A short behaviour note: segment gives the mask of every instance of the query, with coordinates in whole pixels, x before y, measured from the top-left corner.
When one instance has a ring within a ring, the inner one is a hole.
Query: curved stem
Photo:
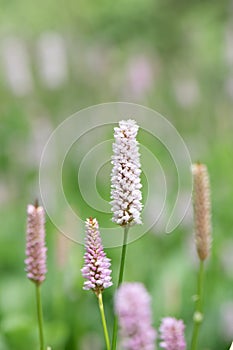
[[[43,326],[43,313],[42,308],[41,295],[40,284],[36,284],[36,302],[37,310],[38,326],[39,332],[40,346],[40,350],[44,350],[44,343]]]
[[[203,318],[202,307],[203,299],[203,295],[204,275],[204,261],[201,260],[200,262],[198,275],[197,286],[197,290],[196,301],[195,310],[193,318],[194,323],[192,337],[191,346],[191,350],[195,350],[197,349],[197,345],[199,332],[200,326],[202,322]]]
[[[110,350],[110,343],[107,327],[105,315],[103,303],[102,296],[102,292],[99,292],[98,296],[97,294],[98,299],[100,312],[101,316],[102,322],[104,333],[105,339],[107,350]]]
[[[124,229],[124,233],[123,244],[122,248],[121,259],[119,275],[117,287],[118,288],[121,284],[123,280],[124,269],[126,254],[127,242],[129,227],[126,226]],[[116,350],[117,338],[118,327],[118,323],[117,316],[115,316],[114,319],[113,329],[112,346],[111,350]]]

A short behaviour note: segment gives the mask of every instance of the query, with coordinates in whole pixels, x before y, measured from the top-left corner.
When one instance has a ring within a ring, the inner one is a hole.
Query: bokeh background
[[[41,0],[39,4],[25,0],[19,1],[1,2],[0,21],[0,241],[0,350],[21,350],[37,348],[37,334],[35,310],[34,285],[25,278],[24,264],[26,205],[39,195],[38,172],[41,153],[48,136],[67,117],[81,109],[95,104],[112,101],[124,101],[142,104],[160,112],[175,126],[186,142],[193,161],[200,160],[208,165],[211,180],[213,211],[213,244],[212,255],[206,266],[205,301],[205,319],[200,336],[200,350],[211,350],[228,349],[233,338],[233,222],[232,218],[233,178],[232,152],[233,148],[233,5],[232,1],[204,1],[122,0],[115,2],[103,0],[97,2]],[[131,281],[142,281],[152,295],[154,324],[157,328],[163,315],[171,315],[185,320],[188,345],[192,329],[193,297],[195,293],[197,262],[193,240],[192,216],[190,209],[182,224],[171,235],[164,235],[163,226],[156,226],[142,238],[129,245],[125,279]],[[44,313],[47,343],[55,350],[75,350],[104,349],[101,323],[94,294],[83,291],[80,270],[82,265],[83,247],[65,238],[47,218],[48,270],[47,280],[43,286]],[[75,156],[66,163],[64,184],[67,196],[83,218],[90,215],[82,202],[78,191],[73,190],[77,180]],[[120,250],[116,248],[107,250],[113,266],[113,280],[117,278]],[[114,287],[105,292],[106,313],[110,328],[112,323],[112,296]],[[109,185],[99,182],[98,188],[104,199],[109,200]],[[84,230],[73,225],[65,211],[60,210],[69,230]],[[111,218],[95,212],[103,225]],[[159,151],[158,158],[163,161],[164,152]]]

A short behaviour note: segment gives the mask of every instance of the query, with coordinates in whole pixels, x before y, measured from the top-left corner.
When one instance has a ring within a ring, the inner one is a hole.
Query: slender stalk
[[[127,243],[129,227],[127,225],[124,229],[124,234],[122,250],[121,258],[120,269],[118,283],[117,287],[119,287],[123,280],[124,269],[126,254]]]
[[[122,250],[121,254],[121,258],[119,276],[118,281],[117,288],[119,287],[123,280],[124,268],[126,255],[127,241],[129,228],[127,225],[124,229],[124,234]],[[115,316],[114,319],[113,329],[112,344],[112,350],[116,350],[117,338],[118,327],[118,323],[117,316]]]
[[[104,309],[102,296],[102,292],[99,292],[97,296],[98,298],[99,306],[102,322],[104,333],[105,339],[107,350],[110,350],[110,342],[107,327],[105,315]]]
[[[36,302],[37,310],[38,326],[39,332],[40,346],[40,350],[44,350],[45,348],[44,342],[43,327],[43,313],[42,308],[41,295],[40,284],[35,283],[36,289]]]
[[[196,350],[197,348],[198,338],[200,326],[202,322],[203,318],[202,306],[203,300],[203,295],[204,275],[204,261],[200,260],[199,270],[198,274],[197,285],[197,290],[196,301],[195,310],[193,318],[194,323],[192,337],[191,346],[191,350]]]

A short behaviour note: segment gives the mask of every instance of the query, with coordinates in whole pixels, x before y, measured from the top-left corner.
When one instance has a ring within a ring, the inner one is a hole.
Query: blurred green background
[[[0,290],[0,350],[14,350],[37,349],[37,332],[35,310],[34,285],[26,279],[24,268],[26,205],[39,196],[38,173],[41,152],[50,133],[66,118],[82,108],[109,101],[122,101],[138,103],[157,110],[175,126],[186,142],[193,161],[199,160],[206,163],[209,169],[212,189],[213,215],[213,246],[212,255],[207,264],[205,290],[205,319],[200,336],[200,350],[211,350],[228,349],[233,338],[233,222],[232,218],[233,178],[232,152],[233,148],[233,5],[232,1],[195,1],[131,0],[87,2],[43,0],[36,4],[27,0],[15,1],[1,1],[0,22],[0,260],[1,277]],[[94,294],[83,291],[80,270],[82,265],[83,247],[64,238],[47,218],[48,274],[42,289],[47,343],[55,350],[75,350],[104,349],[101,323]],[[169,315],[184,319],[188,344],[191,336],[193,305],[192,296],[195,292],[197,262],[193,241],[192,216],[188,215],[172,235],[166,235],[157,227],[140,239],[129,245],[125,275],[126,280],[143,282],[152,296],[154,324],[157,328],[162,316]],[[64,181],[66,193],[84,218],[90,215],[82,209],[78,192],[73,191],[76,175],[76,159],[72,159],[67,164]],[[116,248],[106,250],[112,260],[113,278],[116,282],[119,263],[120,250]],[[112,323],[112,296],[114,287],[105,292],[106,313],[110,327]],[[109,186],[99,183],[99,191],[105,199],[109,199]],[[81,229],[72,226],[65,212],[61,212],[69,230]],[[102,222],[109,219],[101,213],[95,213]],[[162,161],[163,152],[157,157]]]

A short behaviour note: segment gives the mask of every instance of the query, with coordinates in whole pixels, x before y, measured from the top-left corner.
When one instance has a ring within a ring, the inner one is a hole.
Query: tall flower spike
[[[141,224],[141,219],[140,217],[142,208],[141,199],[142,199],[140,177],[141,172],[140,157],[136,137],[138,130],[138,126],[134,120],[119,121],[119,127],[114,128],[115,133],[114,134],[115,142],[113,145],[113,152],[112,161],[113,167],[111,175],[111,201],[113,216],[112,221],[122,226],[137,224]]]
[[[160,332],[160,337],[162,341],[161,343],[160,341],[160,347],[167,350],[185,350],[186,348],[186,342],[184,336],[184,331],[185,327],[183,321],[170,317],[166,317],[162,319],[161,325],[159,330]]]
[[[124,283],[120,286],[115,295],[115,311],[118,317],[120,326],[120,332],[122,339],[122,347],[126,350],[154,350],[155,348],[156,330],[151,326],[152,318],[150,304],[150,297],[143,284],[135,282],[133,283]]]
[[[44,226],[45,222],[45,216],[44,209],[36,203],[35,205],[28,205],[27,210],[27,220],[26,243],[26,258],[25,262],[26,266],[27,277],[31,280],[37,284],[41,284],[45,280],[45,276],[47,271],[46,266],[46,253],[47,249],[45,246],[45,230]]]
[[[86,220],[86,232],[85,245],[86,251],[84,255],[84,267],[81,269],[82,275],[86,280],[84,283],[83,289],[88,290],[92,290],[98,295],[102,291],[112,285],[111,277],[111,273],[110,266],[111,266],[110,259],[106,257],[102,244],[99,229],[98,223],[96,219],[90,218]]]
[[[197,252],[200,260],[205,260],[209,256],[211,245],[211,215],[210,194],[209,177],[207,167],[203,164],[196,163],[192,165],[192,171],[194,183],[193,194],[194,221],[195,231],[195,236]]]

